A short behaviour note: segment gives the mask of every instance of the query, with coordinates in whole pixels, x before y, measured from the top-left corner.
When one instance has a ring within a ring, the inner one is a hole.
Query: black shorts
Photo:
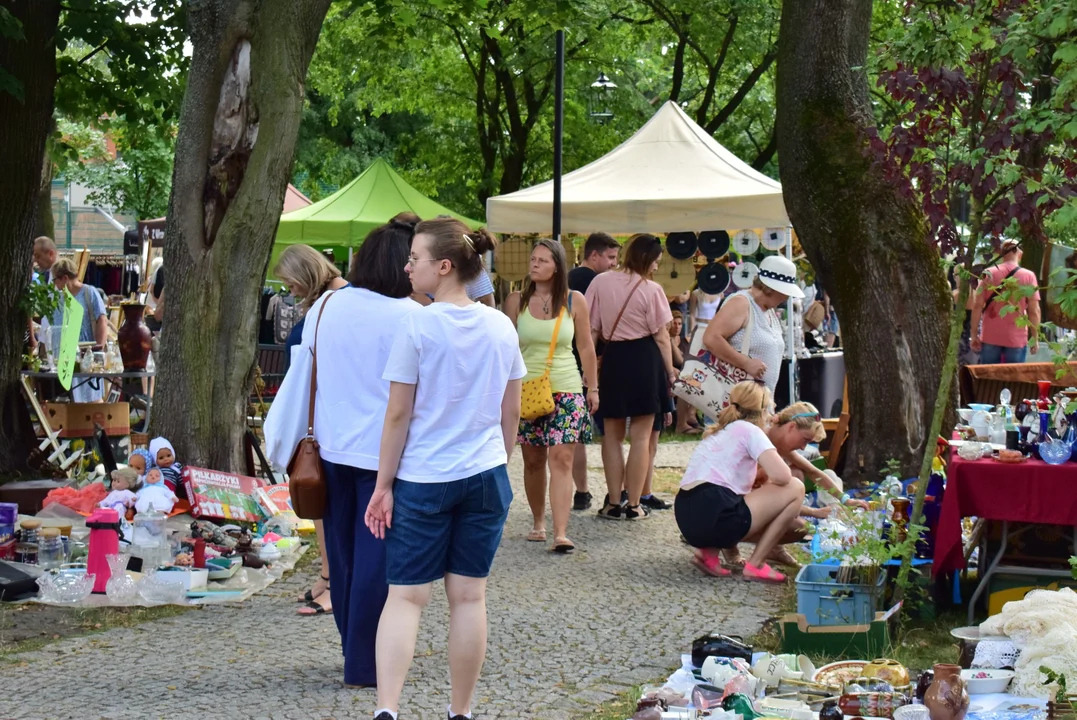
[[[689,490],[681,490],[676,496],[674,506],[675,516],[679,529],[689,545],[699,548],[733,548],[749,534],[752,521],[750,510],[742,496],[727,488],[709,482],[705,482]]]

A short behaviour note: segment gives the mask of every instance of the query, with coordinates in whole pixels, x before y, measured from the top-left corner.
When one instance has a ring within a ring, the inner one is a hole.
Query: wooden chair
[[[841,415],[836,419],[822,419],[824,427],[831,438],[828,450],[824,454],[827,459],[828,468],[832,470],[836,468],[841,458],[841,452],[848,437],[850,415],[849,410],[849,403],[848,382],[846,377],[844,385]]]

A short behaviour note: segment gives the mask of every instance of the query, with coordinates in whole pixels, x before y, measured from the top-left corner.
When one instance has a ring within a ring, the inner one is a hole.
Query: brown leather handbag
[[[312,349],[312,359],[308,416],[308,427],[306,436],[300,440],[287,466],[289,478],[289,493],[293,511],[299,518],[317,520],[324,517],[327,491],[323,465],[320,458],[319,445],[313,435],[317,381],[317,334],[322,314],[335,291],[329,293],[319,310]]]

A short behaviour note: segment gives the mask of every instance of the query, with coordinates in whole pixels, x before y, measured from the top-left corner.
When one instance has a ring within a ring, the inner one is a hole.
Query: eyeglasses
[[[408,264],[413,266],[422,261],[429,261],[433,262],[438,260],[431,258],[418,258],[413,255],[408,257]]]

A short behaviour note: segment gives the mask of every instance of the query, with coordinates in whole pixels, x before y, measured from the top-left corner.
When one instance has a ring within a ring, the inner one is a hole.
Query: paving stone
[[[542,545],[524,541],[532,521],[522,486],[522,465],[518,451],[509,466],[515,497],[489,585],[489,648],[474,710],[477,720],[575,720],[633,684],[663,680],[697,636],[712,629],[748,637],[777,609],[777,589],[761,584],[706,577],[690,566],[671,511],[657,512],[648,520],[632,524],[598,520],[594,509],[573,514],[568,531],[580,550],[569,556],[554,555]],[[0,718],[98,718],[116,720],[131,718],[311,718],[368,719],[375,708],[375,691],[343,688],[339,639],[332,617],[296,617],[294,598],[313,583],[316,572],[312,569],[284,579],[242,605],[209,607],[132,628],[119,628],[97,635],[63,640],[0,665]],[[440,586],[423,618],[416,655],[403,698],[401,720],[442,720],[449,697],[447,650],[448,608]],[[657,465],[683,468],[695,443],[660,445]],[[605,492],[601,474],[591,472],[591,491],[600,498]],[[588,448],[590,466],[601,465],[598,446]]]

